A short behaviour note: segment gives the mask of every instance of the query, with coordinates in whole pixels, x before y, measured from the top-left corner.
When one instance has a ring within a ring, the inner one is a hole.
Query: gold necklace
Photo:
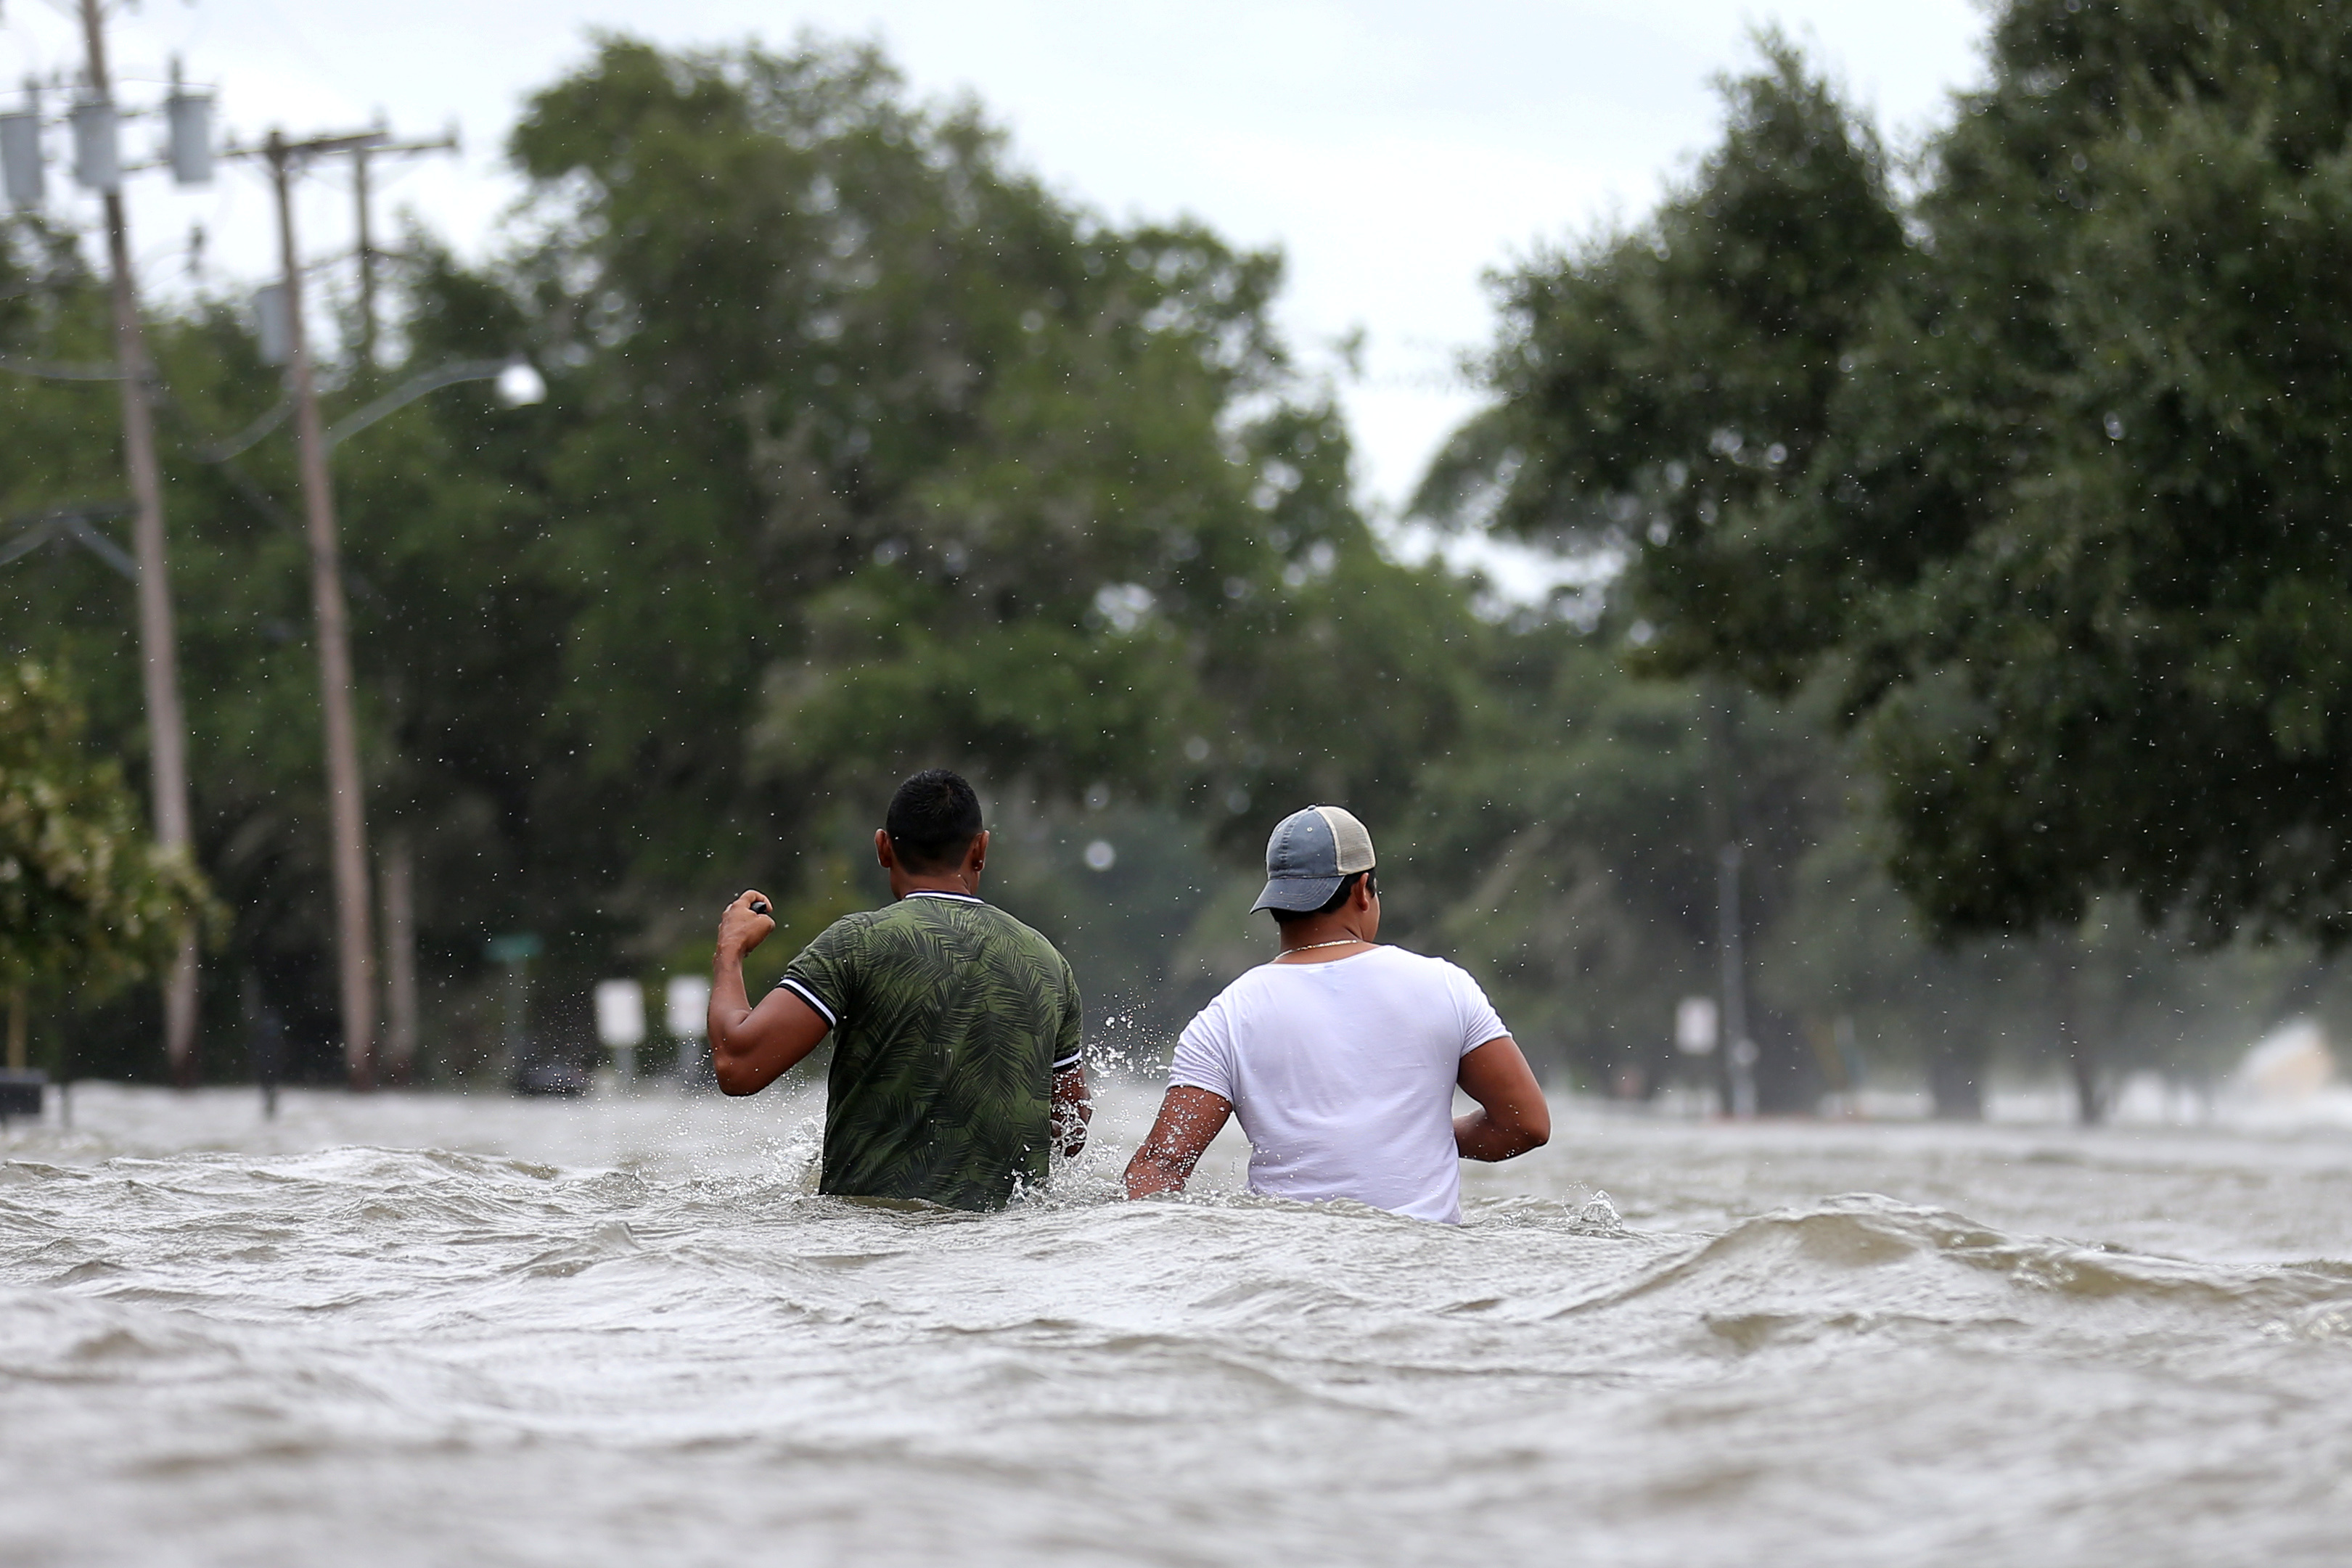
[[[1283,956],[1293,953],[1364,942],[1363,938],[1352,936],[1351,937],[1297,946],[1284,949]]]

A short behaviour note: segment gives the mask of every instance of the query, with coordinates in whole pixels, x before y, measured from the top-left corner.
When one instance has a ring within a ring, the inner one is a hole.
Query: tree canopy
[[[84,716],[54,673],[24,661],[0,669],[0,993],[61,982],[97,996],[167,968],[193,928],[216,912],[201,878],[184,855],[167,854],[155,845],[139,820],[139,807],[111,762],[89,757],[83,746]]]
[[[839,844],[905,771],[943,761],[1054,810],[1105,799],[1171,813],[1232,856],[1255,855],[1267,806],[1299,797],[1400,806],[1423,754],[1444,744],[1477,677],[1467,585],[1385,557],[1350,497],[1350,448],[1327,385],[1293,365],[1270,319],[1281,264],[1187,221],[1110,225],[1056,196],[1020,168],[975,108],[919,102],[872,47],[822,43],[675,53],[614,37],[527,105],[510,150],[533,194],[505,250],[468,264],[412,232],[394,370],[352,364],[328,417],[411,369],[524,351],[546,372],[547,401],[518,410],[465,386],[409,404],[334,454],[375,833],[415,860],[428,970],[478,971],[486,935],[547,933],[549,977],[577,995],[594,974],[706,938],[708,903],[757,879],[813,921],[852,896]],[[240,429],[265,430],[280,393],[233,309],[203,301],[153,325],[197,777],[200,850],[239,917],[238,948],[282,994],[321,995],[322,804],[290,450],[278,434],[221,461]],[[55,438],[0,455],[0,483],[16,512],[82,498],[113,469],[110,386],[15,380],[0,392]],[[103,298],[68,246],[18,223],[10,256],[28,287],[0,305],[9,351],[48,361],[103,360]],[[104,664],[124,645],[119,586],[94,558],[42,551],[11,575],[24,641]],[[135,686],[104,687],[106,727],[142,752]]]
[[[1864,668],[1852,628],[1896,626],[1895,589],[1859,600],[1825,573],[1847,547],[1805,545],[1865,382],[1943,256],[1865,128],[1784,47],[1732,90],[1728,135],[1649,226],[1542,259],[1513,277],[1500,409],[1465,434],[1429,486],[1459,514],[1630,559],[1606,605],[1498,607],[1476,582],[1394,558],[1356,504],[1333,386],[1293,358],[1274,323],[1281,263],[1182,218],[1112,223],[1039,183],[975,107],[918,99],[873,48],[824,42],[678,52],[607,37],[528,104],[510,147],[530,196],[488,253],[460,260],[415,224],[401,244],[387,365],[362,361],[334,267],[320,269],[329,421],[448,362],[527,353],[549,384],[542,404],[509,409],[478,384],[448,386],[364,428],[333,452],[373,843],[405,894],[424,1017],[424,1077],[480,1080],[500,1061],[509,988],[491,939],[539,935],[524,1044],[584,1060],[593,981],[702,968],[717,905],[749,883],[772,893],[785,928],[763,959],[880,891],[860,865],[888,785],[919,765],[970,771],[1002,836],[990,892],[1070,951],[1087,991],[1091,1040],[1148,1060],[1206,992],[1264,954],[1265,921],[1245,915],[1266,827],[1299,803],[1344,802],[1374,825],[1392,936],[1471,965],[1547,1072],[1631,1092],[1714,1072],[1673,1053],[1673,1004],[1717,986],[1716,866],[1727,837],[1748,846],[1740,894],[1765,1105],[1802,1111],[1873,1064],[1929,1075],[1948,1109],[1972,1105],[1989,1058],[2048,1061],[2057,987],[2119,999],[2116,1062],[2187,1062],[2244,1036],[2282,980],[2242,953],[2190,967],[2163,933],[1934,953],[1869,852],[1883,782],[1859,778],[1832,688]],[[202,999],[211,1076],[281,1014],[299,1073],[338,1065],[315,661],[283,388],[236,302],[206,287],[151,317],[201,863],[232,914]],[[71,233],[0,219],[0,651],[78,673],[94,747],[139,781],[146,749],[127,587],[100,548],[120,506],[117,389],[106,382],[106,299]],[[110,1007],[50,1009],[69,1070],[152,1073],[155,1034],[136,990]],[[1784,706],[1733,690],[1724,673],[1801,696]],[[1892,709],[1861,706],[1864,739],[1894,736]]]
[[[1518,270],[1503,283],[1509,328],[1493,367],[1507,409],[1456,455],[1501,491],[1500,521],[1524,530],[1614,523],[1633,559],[1625,587],[1656,639],[1644,658],[1662,671],[1723,671],[1774,694],[1832,680],[1879,781],[1894,877],[1937,929],[1950,935],[2072,925],[2102,893],[2130,896],[2151,923],[2179,919],[2206,942],[2240,931],[2352,936],[2352,715],[2343,698],[2352,627],[2340,496],[2347,461],[2344,254],[2352,233],[2352,17],[2287,0],[2012,0],[1994,21],[1990,78],[1925,151],[1916,194],[1898,199],[1865,127],[1782,45],[1763,73],[1734,85],[1727,138],[1650,225]],[[1433,505],[1476,489],[1458,473]]]

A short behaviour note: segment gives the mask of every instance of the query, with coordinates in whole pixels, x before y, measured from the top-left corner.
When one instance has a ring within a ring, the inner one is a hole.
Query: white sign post
[[[678,1077],[685,1084],[708,1084],[713,1081],[708,1051],[699,1047],[706,1034],[711,986],[709,977],[697,975],[674,975],[667,979],[665,996],[665,1022],[668,1034],[678,1042]]]
[[[1675,1032],[1677,1050],[1685,1054],[1706,1056],[1715,1051],[1718,1040],[1718,1007],[1713,998],[1700,996],[1684,998],[1676,1006]]]
[[[644,1040],[647,1030],[643,986],[635,979],[615,979],[598,982],[593,992],[597,1031],[601,1042],[612,1051],[614,1071],[625,1091],[634,1084],[636,1074],[636,1047]]]

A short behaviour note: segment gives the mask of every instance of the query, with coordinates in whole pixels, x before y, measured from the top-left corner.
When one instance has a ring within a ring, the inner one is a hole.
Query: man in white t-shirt
[[[1460,1219],[1458,1158],[1505,1161],[1549,1141],[1549,1107],[1523,1055],[1476,983],[1454,964],[1375,944],[1381,915],[1372,841],[1361,823],[1344,809],[1317,805],[1286,818],[1268,841],[1266,885],[1255,907],[1272,912],[1279,931],[1280,954],[1228,986],[1181,1033],[1160,1117],[1124,1175],[1129,1198],[1180,1190],[1228,1117],[1237,1115],[1251,1145],[1250,1190],[1305,1201],[1347,1198],[1411,1217],[1452,1223]],[[1452,1110],[1457,1085],[1482,1109],[1456,1118]]]

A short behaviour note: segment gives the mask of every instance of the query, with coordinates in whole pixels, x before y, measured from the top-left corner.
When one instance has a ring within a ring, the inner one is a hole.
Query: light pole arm
[[[446,387],[468,382],[496,381],[517,361],[507,360],[458,361],[420,373],[373,400],[325,429],[325,444],[330,450],[415,400]]]

